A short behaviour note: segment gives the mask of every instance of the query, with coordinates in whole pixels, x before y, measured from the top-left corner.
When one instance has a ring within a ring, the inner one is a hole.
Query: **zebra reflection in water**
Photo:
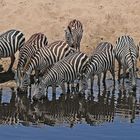
[[[6,103],[7,102],[3,102],[4,95],[3,91],[1,91],[0,98],[0,123],[3,124],[21,124],[25,126],[36,125],[44,124],[53,126],[60,125],[65,125],[70,127],[74,127],[77,123],[86,123],[94,126],[96,125],[100,125],[106,122],[110,122],[110,123],[114,121],[116,115],[127,118],[131,121],[129,122],[134,122],[137,113],[138,115],[139,113],[139,102],[137,98],[127,92],[122,93],[120,90],[117,97],[117,93],[114,93],[114,91],[110,91],[104,90],[99,93],[97,93],[86,95],[76,93],[72,94],[66,94],[64,95],[62,94],[58,97],[51,100],[48,98],[41,102],[31,102],[27,95],[18,93],[11,89],[12,95],[10,99],[10,102]]]

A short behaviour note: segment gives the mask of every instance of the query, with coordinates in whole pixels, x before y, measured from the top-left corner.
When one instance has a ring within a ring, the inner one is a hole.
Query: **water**
[[[62,95],[60,91],[53,97],[50,92],[45,100],[41,102],[32,102],[28,97],[28,95],[17,93],[16,89],[3,88],[0,93],[0,140],[47,140],[45,139],[53,140],[57,139],[72,140],[70,139],[77,140],[122,140],[140,140],[140,134],[139,132],[140,128],[140,89],[138,86],[136,92],[130,92],[128,84],[126,84],[125,88],[120,88],[117,84],[115,92],[111,86],[112,81],[108,79],[106,89],[102,88],[100,94],[95,83],[94,90],[93,94],[86,90],[86,94],[72,94]],[[140,81],[138,78],[137,85],[140,85]]]

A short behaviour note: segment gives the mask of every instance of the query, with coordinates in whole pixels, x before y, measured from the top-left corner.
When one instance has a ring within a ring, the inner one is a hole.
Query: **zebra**
[[[87,55],[83,53],[79,52],[76,52],[72,54],[59,61],[52,66],[43,76],[39,84],[38,82],[34,87],[33,98],[33,100],[38,100],[43,98],[46,88],[47,87],[51,85],[53,86],[60,85],[62,89],[62,93],[64,94],[66,93],[65,86],[65,82],[69,82],[72,83],[82,75],[83,70],[85,66],[89,59]]]
[[[13,71],[12,70],[12,69],[15,59],[15,53],[23,47],[25,43],[25,39],[24,35],[21,31],[13,29],[11,30],[9,30],[4,33],[3,32],[0,36],[0,58],[4,58],[9,57],[11,58],[11,63],[9,67],[7,72]]]
[[[17,73],[16,77],[17,75],[16,81],[17,79],[17,86],[19,86],[20,79],[19,79],[21,76],[21,72],[22,72],[25,65],[27,61],[28,60],[32,57],[31,56],[35,54],[37,50],[41,48],[42,47],[48,46],[46,45],[48,44],[47,37],[42,33],[36,33],[34,34],[29,38],[25,44],[20,50],[19,54],[19,58],[17,66],[17,71],[16,75]]]
[[[48,68],[58,61],[72,53],[76,51],[76,50],[70,47],[69,46],[65,41],[56,41],[48,45],[48,47],[44,47],[39,49],[31,58],[28,63],[27,62],[23,70],[23,75],[21,77],[21,83],[19,88],[23,91],[26,91],[27,88],[30,83],[30,76],[33,70],[37,71],[36,72],[36,77],[38,80],[38,75],[44,72],[45,69]]]
[[[115,86],[115,58],[113,46],[111,43],[106,42],[102,42],[100,43],[99,43],[94,52],[89,59],[89,60],[84,70],[83,78],[84,76],[83,82],[84,80],[83,84],[88,78],[90,78],[91,86],[90,88],[92,92],[93,90],[93,85],[94,75],[97,75],[98,77],[98,82],[99,92],[100,90],[100,84],[101,74],[104,73],[103,80],[103,84],[105,85],[106,74],[108,70],[111,72],[113,78],[114,84],[114,88]]]
[[[65,37],[66,41],[69,45],[70,46],[74,48],[79,51],[80,51],[80,44],[83,34],[83,27],[82,23],[78,20],[74,19],[75,20],[70,21],[68,25],[66,30],[65,31]]]
[[[135,90],[136,88],[136,71],[137,59],[139,55],[139,50],[137,46],[136,46],[132,37],[126,35],[119,37],[116,42],[115,52],[115,56],[118,62],[119,66],[118,75],[118,80],[120,84],[120,77],[121,67],[123,70],[123,85],[124,83],[125,76],[126,74],[126,70],[130,71],[129,72],[129,80],[131,84],[132,90]]]

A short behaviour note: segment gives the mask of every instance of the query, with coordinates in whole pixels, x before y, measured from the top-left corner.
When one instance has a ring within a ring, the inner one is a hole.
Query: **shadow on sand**
[[[15,76],[14,72],[0,72],[0,83],[2,83],[6,82],[10,80],[14,80],[14,76]]]

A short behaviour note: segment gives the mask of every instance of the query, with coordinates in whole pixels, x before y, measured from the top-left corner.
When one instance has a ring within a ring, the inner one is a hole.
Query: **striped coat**
[[[83,53],[78,52],[70,55],[60,61],[56,63],[46,72],[41,80],[42,81],[33,88],[35,88],[34,95],[34,99],[40,99],[43,95],[45,92],[46,87],[47,87],[51,85],[60,85],[64,94],[66,93],[65,86],[65,82],[73,83],[74,81],[75,80],[79,78],[80,75],[81,77],[84,67],[85,67],[87,62],[88,62],[88,57],[87,55]]]
[[[30,61],[26,64],[23,71],[24,71],[24,73],[22,77],[20,78],[22,79],[21,88],[23,90],[25,90],[27,86],[28,86],[30,82],[29,79],[31,78],[29,78],[33,70],[37,71],[36,73],[36,75],[37,73],[36,78],[38,78],[39,74],[43,74],[44,70],[45,70],[49,67],[63,58],[74,52],[76,50],[74,50],[70,47],[69,47],[67,43],[63,41],[58,41],[54,42],[48,45],[48,47],[41,48],[35,55],[31,57]]]
[[[48,43],[47,38],[44,34],[40,33],[36,33],[34,34],[29,38],[25,44],[21,49],[19,53],[19,58],[17,68],[17,74],[16,72],[17,76],[16,74],[17,79],[16,77],[17,86],[19,86],[21,81],[20,77],[21,77],[23,70],[23,69],[25,65],[36,52],[41,48],[47,46]]]
[[[120,72],[122,67],[123,69],[123,85],[124,83],[124,79],[126,74],[126,70],[130,71],[129,72],[129,79],[133,90],[134,89],[136,88],[136,72],[137,60],[139,53],[137,46],[136,47],[133,39],[133,38],[129,36],[122,36],[118,38],[116,42],[115,52],[115,56],[118,62],[119,66],[118,75],[118,79],[120,83]]]
[[[84,71],[84,75],[87,79],[90,78],[91,78],[91,90],[93,90],[93,79],[94,75],[97,75],[98,77],[98,81],[99,91],[100,89],[100,84],[101,74],[104,73],[103,82],[105,85],[105,80],[107,71],[109,70],[111,73],[113,77],[114,85],[115,87],[115,62],[114,49],[112,44],[107,42],[103,42],[99,43],[99,44],[95,50],[93,54],[90,58]]]
[[[66,30],[65,31],[65,37],[66,41],[69,45],[70,46],[74,48],[79,51],[80,51],[80,44],[83,34],[83,27],[82,23],[78,20],[74,19],[75,20],[70,21],[68,25]]]
[[[9,67],[8,71],[11,71],[15,60],[15,56],[14,54],[23,47],[25,43],[25,39],[24,35],[21,31],[17,30],[13,30],[15,29],[11,30],[10,30],[0,35],[0,58],[4,58],[9,57],[11,58],[11,63]]]

